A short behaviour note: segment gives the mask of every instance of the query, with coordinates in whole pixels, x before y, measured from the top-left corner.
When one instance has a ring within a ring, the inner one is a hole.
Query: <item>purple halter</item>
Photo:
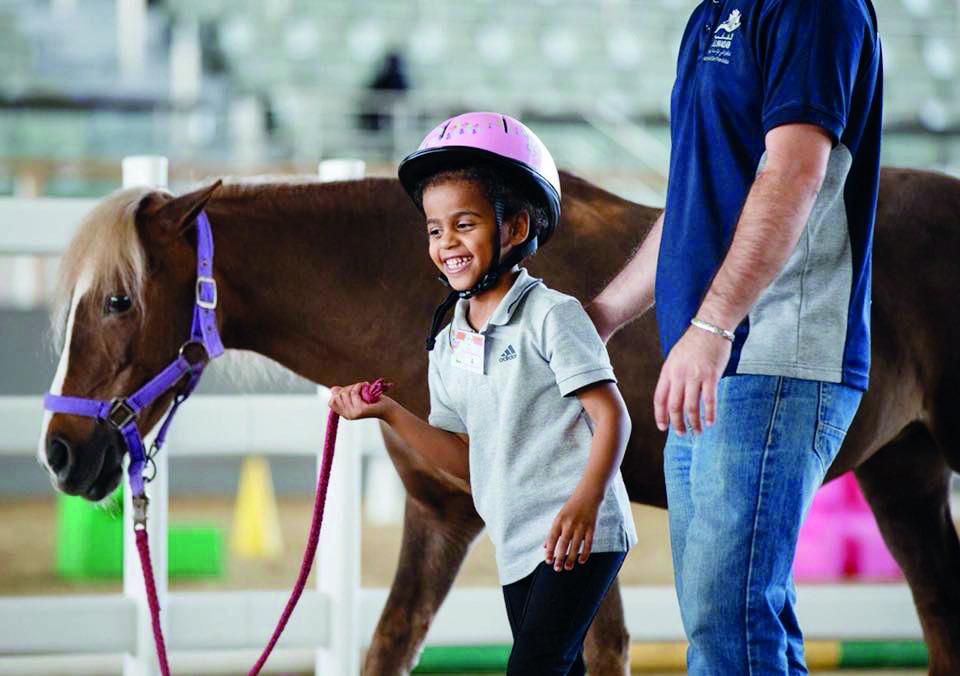
[[[217,285],[212,275],[214,247],[210,222],[202,210],[196,218],[197,242],[197,273],[195,301],[190,339],[182,345],[175,360],[160,373],[129,397],[119,397],[109,401],[58,395],[46,393],[43,406],[49,412],[92,417],[102,420],[120,432],[126,443],[130,454],[128,473],[133,496],[139,498],[145,496],[143,474],[146,463],[160,450],[173,417],[177,409],[189,396],[196,386],[208,361],[222,354],[224,350],[216,325]],[[159,431],[148,455],[145,451],[137,423],[139,413],[173,387],[187,373],[190,377],[185,388],[176,395],[174,403]]]

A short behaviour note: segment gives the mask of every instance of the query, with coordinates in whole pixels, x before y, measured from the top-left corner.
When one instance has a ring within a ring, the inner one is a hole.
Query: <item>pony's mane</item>
[[[275,175],[271,174],[249,176],[234,176],[228,175],[218,177],[223,184],[217,195],[225,191],[243,193],[245,189],[254,190],[267,186],[300,185],[322,183],[318,176],[306,174]],[[186,191],[208,186],[213,179],[201,180]]]
[[[256,392],[261,385],[288,389],[301,381],[299,376],[274,360],[258,353],[245,350],[227,349],[221,358],[212,363],[208,368],[215,377],[222,382],[241,392]]]
[[[318,185],[326,185],[316,175],[271,175],[267,174],[251,176],[224,176],[218,177],[222,184],[213,197],[217,200],[256,199],[267,193],[286,190],[295,191],[304,189],[314,191]],[[183,192],[189,192],[209,186],[214,179],[207,179],[190,185]]]
[[[116,290],[118,284],[133,301],[142,307],[146,262],[145,254],[135,227],[136,211],[142,199],[155,189],[142,187],[117,190],[101,200],[82,220],[60,263],[53,313],[53,336],[57,345],[61,345],[72,294],[83,274],[90,274],[90,292],[97,295]]]

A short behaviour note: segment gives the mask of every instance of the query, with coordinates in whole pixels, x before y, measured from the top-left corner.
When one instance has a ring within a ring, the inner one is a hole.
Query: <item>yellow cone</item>
[[[234,512],[231,548],[237,556],[248,558],[276,559],[281,555],[283,546],[278,514],[269,465],[263,457],[256,456],[247,458],[242,466]]]

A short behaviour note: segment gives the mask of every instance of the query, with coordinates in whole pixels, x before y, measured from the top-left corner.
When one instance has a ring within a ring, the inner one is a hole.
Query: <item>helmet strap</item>
[[[493,254],[486,274],[482,280],[499,269],[500,263],[500,254],[502,234],[504,206],[501,199],[495,199],[492,204],[495,217],[495,223],[496,227],[493,236]]]
[[[440,330],[443,321],[450,309],[459,300],[459,293],[456,291],[451,291],[440,305],[435,309],[432,321],[430,333],[425,343],[425,347],[427,351],[431,351],[435,347],[436,337]]]

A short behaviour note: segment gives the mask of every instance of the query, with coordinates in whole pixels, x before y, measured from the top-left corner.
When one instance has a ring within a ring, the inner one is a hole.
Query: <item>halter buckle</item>
[[[218,298],[216,282],[213,277],[198,275],[196,283],[196,305],[204,309],[213,310],[217,307]],[[204,299],[202,292],[205,283],[212,292],[212,299],[208,300]]]
[[[137,417],[137,413],[127,402],[125,398],[116,398],[111,403],[110,409],[105,419],[112,425],[118,429],[122,429],[125,427]]]

